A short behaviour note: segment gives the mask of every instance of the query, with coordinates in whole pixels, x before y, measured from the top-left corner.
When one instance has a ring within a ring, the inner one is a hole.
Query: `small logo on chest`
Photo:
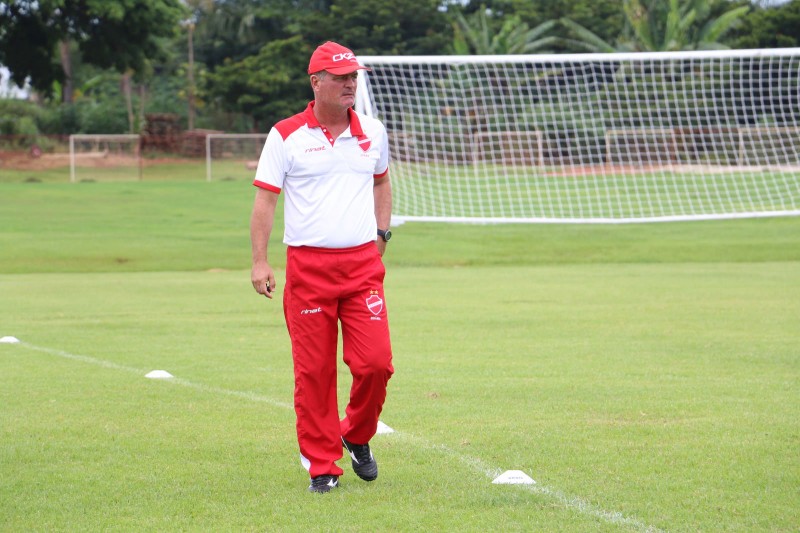
[[[322,151],[326,150],[326,147],[323,145],[321,146],[311,148],[307,148],[304,153],[308,153]]]

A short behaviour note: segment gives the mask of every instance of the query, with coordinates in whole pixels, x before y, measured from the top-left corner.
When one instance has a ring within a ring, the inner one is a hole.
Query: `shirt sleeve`
[[[283,187],[285,177],[289,168],[289,164],[284,140],[276,128],[272,128],[269,133],[259,159],[253,184],[258,187],[270,190],[279,194]]]
[[[378,142],[379,144],[380,155],[376,163],[374,174],[374,178],[380,178],[387,174],[389,166],[389,151],[388,136],[384,126],[381,123],[380,132],[380,138]]]

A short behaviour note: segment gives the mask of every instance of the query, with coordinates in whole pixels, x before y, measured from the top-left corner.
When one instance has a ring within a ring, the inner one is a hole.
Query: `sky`
[[[0,98],[27,98],[28,94],[28,91],[24,89],[20,89],[16,84],[10,81],[10,71],[5,67],[0,65]]]

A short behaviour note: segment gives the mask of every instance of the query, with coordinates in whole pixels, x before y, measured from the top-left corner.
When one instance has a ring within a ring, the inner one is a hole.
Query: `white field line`
[[[161,380],[175,385],[179,385],[204,392],[234,397],[287,409],[294,409],[292,404],[278,401],[268,397],[249,392],[237,391],[195,383],[179,378],[170,378]],[[139,368],[130,367],[87,356],[72,354],[64,351],[43,347],[36,346],[26,342],[20,341],[17,345],[36,351],[58,356],[63,358],[135,374],[142,377],[152,369],[146,370]]]
[[[516,488],[544,496],[557,502],[564,507],[598,519],[615,526],[646,533],[660,533],[664,530],[646,524],[640,520],[615,511],[607,511],[579,497],[566,494],[550,487],[536,484],[532,485],[510,485]],[[474,471],[492,480],[502,473],[501,469],[486,465],[481,459],[465,455],[444,445],[432,444],[420,437],[404,432],[399,432],[395,429],[392,438],[400,438],[410,442],[417,448],[433,450],[459,461]],[[279,408],[292,409],[294,405],[250,392],[237,391],[195,383],[179,378],[171,378],[158,380],[208,393],[234,397],[255,402],[263,403]],[[60,350],[33,345],[21,340],[17,345],[31,350],[61,357],[66,359],[130,373],[143,377],[149,370],[122,365],[88,356],[73,354]]]
[[[514,487],[548,497],[569,509],[575,510],[582,514],[594,517],[618,527],[630,528],[635,531],[650,533],[663,533],[664,530],[646,524],[640,520],[632,517],[627,517],[620,512],[604,510],[588,501],[576,496],[568,495],[556,489],[542,485],[536,484],[525,484],[511,485]],[[447,446],[428,443],[422,438],[404,432],[399,433],[399,437],[412,442],[415,447],[434,450],[461,462],[473,470],[484,475],[490,479],[494,479],[501,474],[503,470],[486,465],[481,459],[465,455],[453,450]]]

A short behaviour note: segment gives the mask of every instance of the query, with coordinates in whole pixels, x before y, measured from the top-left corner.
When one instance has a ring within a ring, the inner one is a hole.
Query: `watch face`
[[[391,239],[392,233],[390,230],[386,230],[384,233],[383,237],[384,241],[388,241],[387,242]]]

